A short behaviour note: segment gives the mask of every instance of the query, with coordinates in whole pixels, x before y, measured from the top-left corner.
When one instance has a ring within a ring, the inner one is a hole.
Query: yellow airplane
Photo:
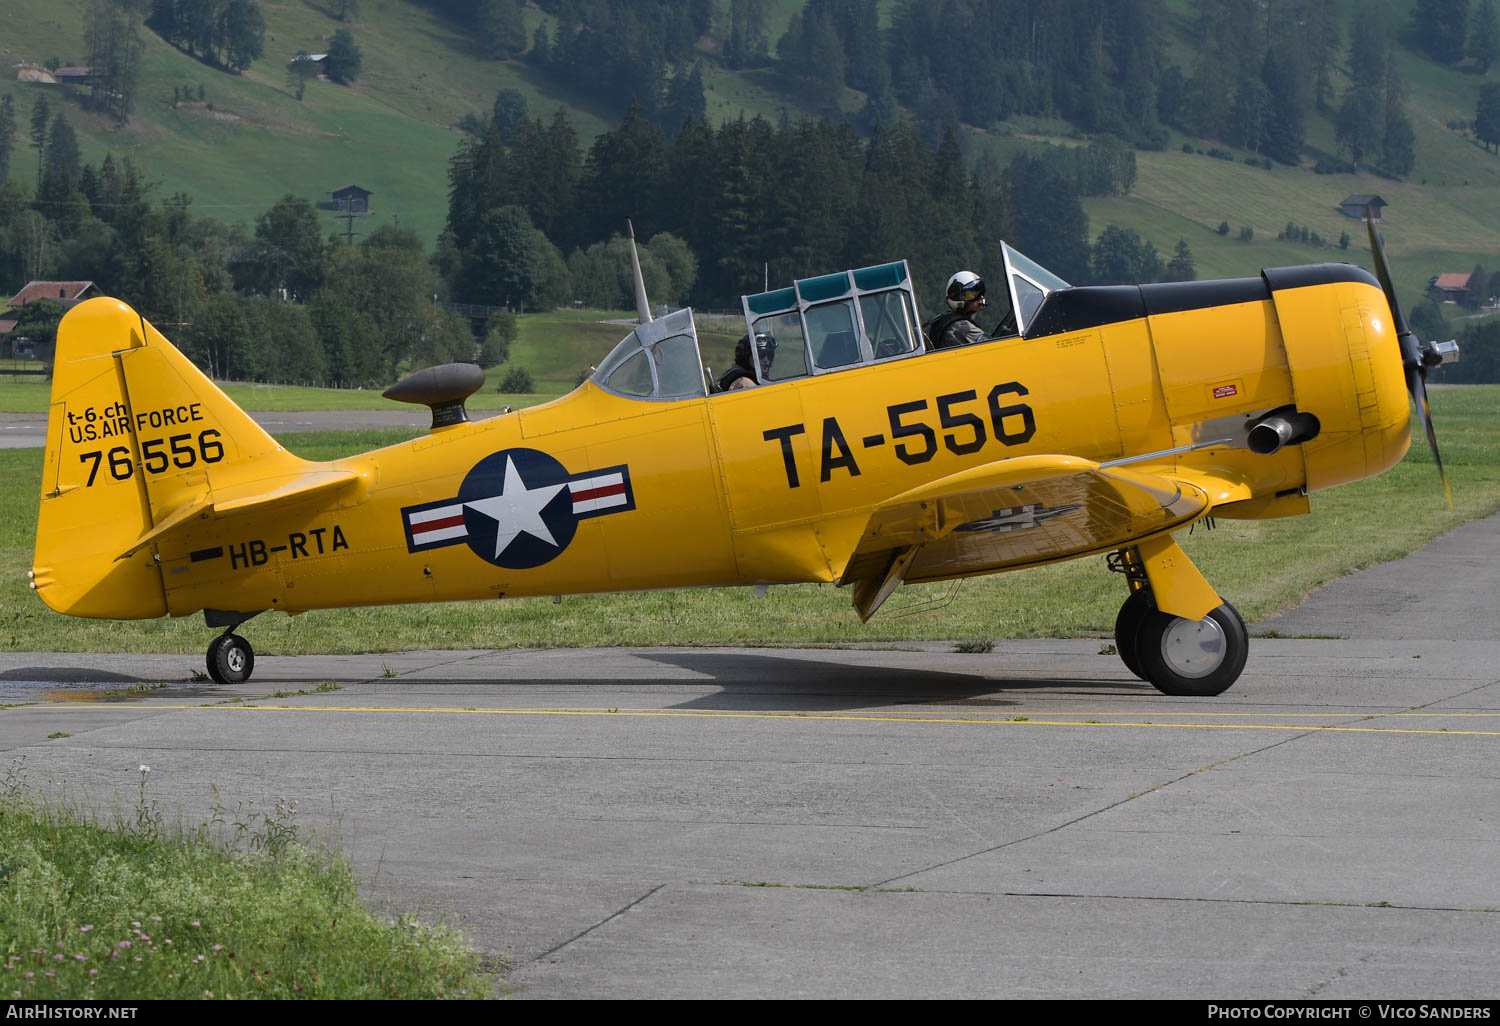
[[[641,322],[573,393],[547,404],[473,423],[462,405],[484,378],[471,364],[429,368],[398,382],[386,395],[433,408],[430,434],[362,455],[317,464],[288,453],[134,310],[113,298],[92,299],[69,312],[59,327],[32,587],[54,611],[84,617],[131,619],[204,613],[208,626],[223,629],[206,653],[215,681],[242,682],[253,672],[254,650],[235,628],[261,611],[705,586],[828,582],[849,587],[857,613],[867,620],[898,585],[994,573],[1104,553],[1129,586],[1115,629],[1124,665],[1168,695],[1219,695],[1239,677],[1249,643],[1243,620],[1191,564],[1171,534],[1206,516],[1259,519],[1308,513],[1308,492],[1384,472],[1409,449],[1411,392],[1436,454],[1423,384],[1427,367],[1456,356],[1456,345],[1419,343],[1405,325],[1372,227],[1379,279],[1345,263],[1265,270],[1253,279],[1076,288],[1005,246],[1006,333],[978,344],[933,350],[925,341],[905,261],[812,278],[742,300],[747,333],[761,351],[751,386],[717,392],[705,372],[689,309],[651,320],[636,272]]]

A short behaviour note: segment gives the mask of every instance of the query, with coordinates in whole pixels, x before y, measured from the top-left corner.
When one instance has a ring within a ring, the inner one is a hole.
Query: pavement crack
[[[1159,792],[1182,781],[1239,760],[1258,755],[1298,739],[1320,733],[1318,728],[1297,733],[1246,752],[1240,753],[1188,771],[1163,783],[1154,785],[1139,793],[1133,794],[1050,827],[1030,834],[945,860],[871,884],[871,888],[887,887],[899,881],[1028,842],[1063,830],[1147,796]]]
[[[543,960],[622,916],[640,905],[668,884],[663,883],[657,885],[605,918],[531,959],[526,964]]]

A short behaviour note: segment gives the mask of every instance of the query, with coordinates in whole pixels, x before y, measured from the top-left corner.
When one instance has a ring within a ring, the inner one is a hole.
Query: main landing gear
[[[1248,656],[1248,633],[1241,615],[1227,602],[1220,603],[1199,620],[1186,619],[1158,609],[1154,585],[1174,586],[1174,598],[1180,599],[1184,588],[1202,609],[1206,582],[1170,539],[1155,543],[1144,557],[1140,545],[1111,554],[1110,568],[1126,574],[1132,590],[1118,613],[1115,628],[1116,649],[1123,663],[1136,677],[1145,680],[1165,694],[1177,696],[1213,696],[1223,693],[1239,678]],[[1161,560],[1166,573],[1149,574],[1147,560]],[[1210,592],[1210,601],[1218,597]]]
[[[214,610],[205,610],[205,620],[208,626],[225,628],[224,632],[211,642],[206,653],[207,672],[214,682],[222,685],[242,683],[250,678],[254,668],[255,660],[253,648],[245,638],[233,631],[257,613],[236,613]]]
[[[209,676],[218,684],[237,684],[248,680],[254,668],[254,652],[248,641],[240,635],[233,633],[226,633],[214,639],[209,646],[206,659]]]

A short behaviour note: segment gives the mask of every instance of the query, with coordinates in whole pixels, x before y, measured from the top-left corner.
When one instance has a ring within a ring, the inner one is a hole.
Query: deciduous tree
[[[139,32],[140,22],[136,10],[119,0],[93,0],[85,17],[85,40],[90,77],[91,100],[98,108],[107,112],[121,125],[126,121],[135,101],[144,44]]]

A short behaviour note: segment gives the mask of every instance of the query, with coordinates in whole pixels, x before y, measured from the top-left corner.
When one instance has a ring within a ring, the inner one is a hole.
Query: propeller
[[[1404,366],[1407,386],[1412,396],[1443,484],[1449,510],[1454,510],[1451,490],[1442,462],[1432,421],[1425,382],[1428,370],[1458,356],[1457,342],[1435,343],[1422,343],[1410,328],[1401,310],[1392,282],[1382,242],[1375,231],[1373,213],[1367,207],[1366,219],[1376,274],[1390,307]]]

